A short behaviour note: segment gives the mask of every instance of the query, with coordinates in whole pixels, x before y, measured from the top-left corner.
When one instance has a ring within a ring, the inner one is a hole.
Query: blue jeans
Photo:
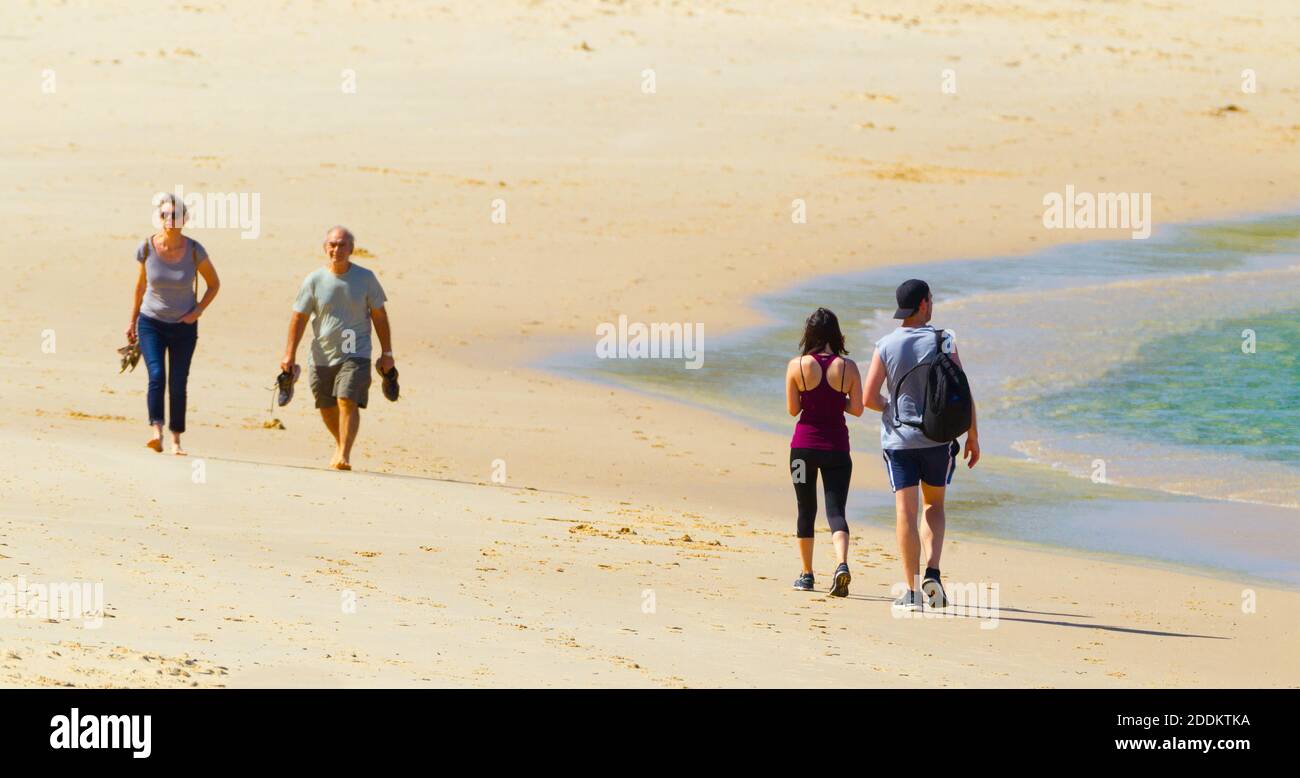
[[[170,398],[170,430],[177,433],[185,433],[186,388],[190,366],[197,340],[197,322],[188,324],[163,322],[141,314],[136,324],[141,353],[148,369],[148,383],[147,404],[150,425],[164,423],[163,395],[165,386]],[[164,353],[169,355],[165,366]]]

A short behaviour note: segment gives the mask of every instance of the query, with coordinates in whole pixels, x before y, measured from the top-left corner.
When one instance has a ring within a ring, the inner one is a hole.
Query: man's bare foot
[[[160,438],[150,439],[145,445],[156,452],[161,453],[162,451],[162,442]]]
[[[344,471],[349,471],[352,469],[349,463],[340,461],[339,461],[332,464],[332,467],[337,470]]]
[[[173,443],[171,447],[171,453],[175,456],[187,456],[187,452],[181,447],[179,443]]]

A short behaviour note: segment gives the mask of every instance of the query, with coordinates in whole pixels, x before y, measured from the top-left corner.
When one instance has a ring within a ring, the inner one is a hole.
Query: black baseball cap
[[[910,279],[903,282],[896,290],[896,300],[899,307],[892,318],[903,319],[915,314],[922,302],[930,297],[931,293],[929,286],[925,281],[917,279]]]

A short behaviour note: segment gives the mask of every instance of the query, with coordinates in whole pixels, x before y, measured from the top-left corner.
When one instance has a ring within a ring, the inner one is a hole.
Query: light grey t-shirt
[[[928,324],[917,328],[899,327],[876,342],[875,346],[886,369],[885,390],[891,395],[881,416],[881,447],[888,450],[925,448],[949,444],[933,441],[926,437],[920,429],[904,424],[895,428],[894,405],[897,402],[899,419],[920,423],[927,369],[923,368],[913,371],[900,388],[894,385],[920,363],[932,360],[936,355],[936,335],[934,327]],[[892,396],[896,390],[899,396]]]
[[[187,237],[185,251],[177,262],[165,262],[159,256],[151,238],[141,243],[136,252],[136,260],[145,264],[147,285],[141,305],[140,313],[158,321],[176,323],[196,307],[195,282],[197,266],[208,259],[206,251],[201,244]]]
[[[385,305],[386,297],[377,277],[369,270],[352,263],[349,270],[341,275],[336,275],[327,267],[318,268],[305,278],[293,307],[295,311],[313,316],[312,323],[314,336],[310,348],[309,365],[335,366],[350,358],[371,358],[371,310]]]

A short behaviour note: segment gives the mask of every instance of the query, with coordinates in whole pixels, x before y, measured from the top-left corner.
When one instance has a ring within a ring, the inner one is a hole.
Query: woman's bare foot
[[[153,438],[147,442],[145,446],[161,454],[163,449],[162,445],[163,431],[162,423],[150,423],[153,430]]]
[[[352,468],[348,462],[340,461],[336,461],[331,464],[331,467],[337,470],[344,471],[350,471]]]

